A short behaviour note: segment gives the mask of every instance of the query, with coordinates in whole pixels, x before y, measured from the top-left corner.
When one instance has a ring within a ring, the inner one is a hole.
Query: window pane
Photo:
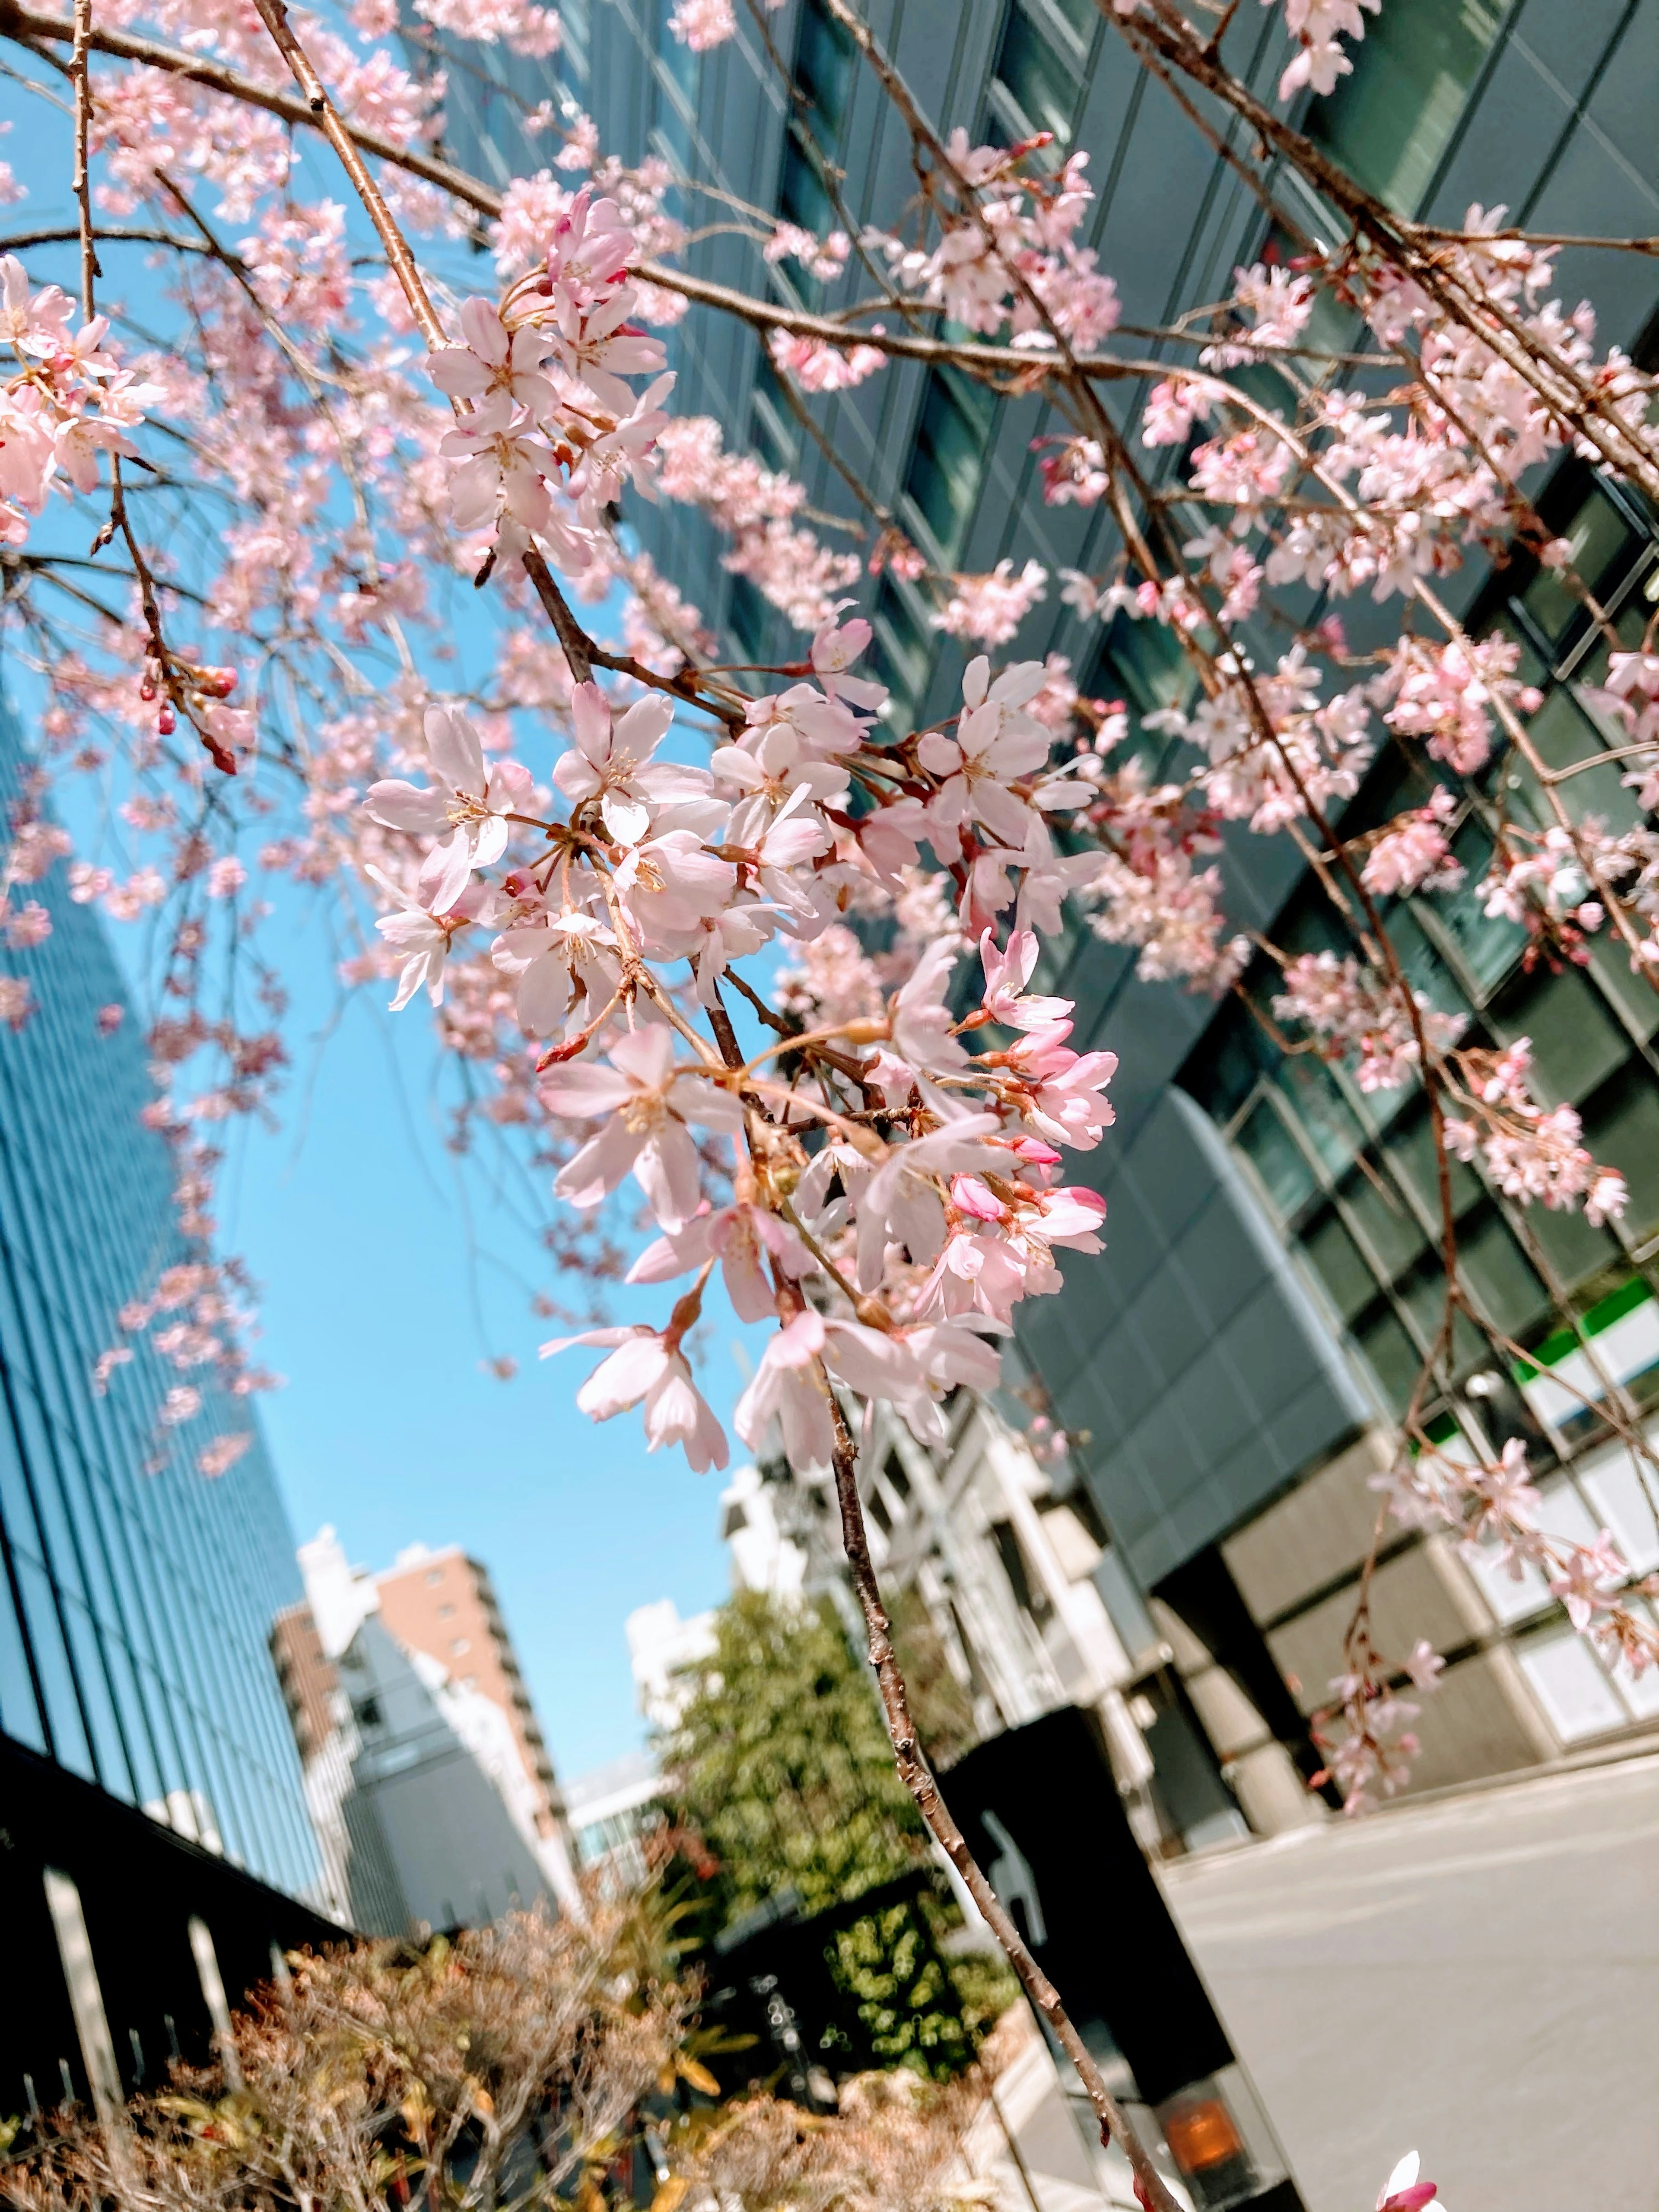
[[[1302,1245],[1345,1322],[1349,1322],[1370,1303],[1377,1288],[1376,1277],[1349,1232],[1334,1210],[1328,1207],[1302,1237]]]
[[[1633,536],[1620,510],[1601,492],[1594,489],[1561,534],[1568,540],[1571,567],[1595,590],[1610,567],[1623,563]],[[1520,602],[1558,652],[1569,632],[1581,627],[1585,615],[1582,604],[1568,589],[1558,573],[1541,567]]]
[[[22,1636],[13,1604],[9,1584],[0,1567],[0,1729],[9,1736],[43,1753],[46,1747],[28,1668]]]
[[[1420,1256],[1429,1240],[1405,1200],[1384,1182],[1381,1187],[1358,1166],[1339,1188],[1338,1194],[1350,1218],[1383,1277],[1390,1280]]]
[[[1523,1035],[1532,1041],[1534,1089],[1550,1105],[1583,1097],[1626,1059],[1629,1042],[1591,985],[1577,969],[1570,968],[1556,974],[1543,972],[1518,979],[1494,1000],[1491,1011],[1492,1024],[1506,1043]]]
[[[1356,1340],[1376,1375],[1386,1404],[1395,1412],[1402,1411],[1409,1401],[1422,1366],[1421,1353],[1391,1308],[1383,1304],[1355,1330]]]
[[[1625,1726],[1626,1714],[1607,1677],[1583,1639],[1571,1633],[1527,1647],[1519,1654],[1521,1665],[1562,1741],[1571,1742]]]
[[[820,147],[831,151],[839,141],[852,82],[853,48],[848,33],[813,0],[808,0],[800,15],[794,73],[796,84],[811,103],[810,125]]]
[[[1364,1133],[1327,1067],[1310,1054],[1289,1056],[1279,1070],[1278,1085],[1289,1099],[1293,1115],[1317,1155],[1334,1173],[1349,1165],[1364,1143]]]
[[[58,1763],[91,1781],[94,1775],[52,1591],[44,1571],[27,1559],[16,1561],[27,1635],[47,1710],[52,1753]]]
[[[835,207],[810,155],[791,137],[786,140],[779,193],[779,210],[783,218],[821,238],[836,227]],[[798,289],[804,285],[816,286],[816,280],[798,263],[790,264],[790,274]]]
[[[1403,1115],[1381,1147],[1390,1166],[1436,1223],[1442,1219],[1438,1172],[1427,1103],[1419,1097],[1407,1115]],[[1462,1210],[1480,1194],[1480,1186],[1472,1170],[1450,1157],[1448,1161],[1454,1209]]]
[[[1457,892],[1433,899],[1430,909],[1452,941],[1473,981],[1484,990],[1494,987],[1515,964],[1527,943],[1527,933],[1522,926],[1485,915],[1480,886],[1487,872],[1492,848],[1491,837],[1478,820],[1470,820],[1453,841],[1452,852],[1466,870],[1464,884]]]
[[[1556,686],[1528,725],[1528,733],[1547,768],[1560,769],[1597,758],[1605,751],[1597,730],[1577,704],[1571,686]],[[1570,814],[1577,819],[1590,812],[1602,818],[1616,833],[1633,825],[1642,818],[1634,792],[1622,783],[1629,763],[1610,761],[1576,774],[1556,787]],[[1553,823],[1553,812],[1540,795],[1529,770],[1518,768],[1528,806],[1539,823]],[[1584,680],[1598,681],[1597,672],[1590,671]]]
[[[1620,1258],[1620,1250],[1610,1233],[1591,1228],[1581,1212],[1554,1212],[1536,1205],[1526,1209],[1526,1226],[1565,1291],[1571,1291]]]
[[[1011,95],[1024,119],[1036,131],[1050,132],[1061,144],[1068,141],[1079,87],[1079,74],[1074,64],[1061,57],[1043,31],[1016,1],[1008,12],[994,76]]]
[[[1274,1208],[1288,1220],[1316,1188],[1312,1170],[1273,1105],[1265,1098],[1245,1120],[1235,1141],[1254,1167]]]
[[[1215,1016],[1180,1079],[1183,1086],[1216,1121],[1226,1125],[1244,1104],[1261,1071],[1275,1066],[1280,1056],[1255,1018],[1236,1000]]]
[[[1115,616],[1100,648],[1096,669],[1085,688],[1091,691],[1120,691],[1129,706],[1142,714],[1182,702],[1191,690],[1194,678],[1185,655],[1168,625],[1152,621],[1134,621],[1121,611]]]
[[[889,578],[884,578],[876,599],[873,618],[879,675],[895,695],[896,710],[905,718],[916,710],[925,692],[933,661],[933,642],[918,620],[905,593]]]
[[[961,380],[936,372],[929,376],[922,401],[915,445],[906,477],[906,488],[949,565],[957,560],[978,501],[985,455],[988,447],[994,400],[965,386]]]
[[[1598,1162],[1615,1167],[1625,1176],[1630,1192],[1624,1226],[1638,1243],[1659,1225],[1659,1085],[1644,1062],[1633,1060],[1611,1083],[1585,1119],[1584,1145]]]
[[[1459,1267],[1489,1321],[1504,1334],[1517,1338],[1544,1316],[1549,1307],[1549,1296],[1496,1206],[1487,1202],[1457,1224]]]
[[[1414,214],[1461,118],[1465,100],[1504,11],[1498,0],[1389,0],[1379,16],[1367,18],[1364,42],[1352,49],[1353,70],[1328,98],[1315,100],[1304,129],[1340,159],[1358,181],[1401,213]]]

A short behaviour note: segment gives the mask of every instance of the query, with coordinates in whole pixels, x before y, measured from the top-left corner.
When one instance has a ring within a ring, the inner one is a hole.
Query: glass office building
[[[295,1753],[267,1642],[275,1613],[301,1594],[291,1538],[251,1404],[215,1388],[202,1368],[183,1376],[142,1344],[100,1395],[94,1379],[100,1353],[124,1342],[118,1310],[153,1289],[160,1269],[192,1255],[176,1222],[168,1145],[137,1118],[152,1096],[143,1040],[96,911],[70,901],[62,864],[11,896],[40,902],[52,919],[51,936],[28,951],[0,950],[0,973],[27,981],[35,1008],[19,1028],[0,1030],[0,1734],[292,1897],[306,1897],[319,1870]],[[0,800],[11,814],[28,767],[16,714],[0,701]],[[184,1380],[201,1389],[202,1411],[175,1428],[158,1420],[166,1392]],[[227,1473],[209,1478],[196,1463],[213,1439],[246,1434],[252,1440]]]
[[[1339,1070],[1273,1050],[1247,1012],[1138,981],[1132,954],[1077,933],[1050,987],[1077,1000],[1079,1035],[1118,1052],[1117,1125],[1090,1167],[1108,1200],[1109,1253],[1068,1267],[1066,1292],[1022,1310],[1018,1349],[1079,1445],[1072,1462],[1112,1541],[1112,1589],[1145,1594],[1165,1654],[1195,1682],[1224,1670],[1306,1765],[1285,1692],[1308,1713],[1335,1671],[1397,1415],[1442,1293],[1424,1178],[1423,1102],[1411,1091],[1363,1098]],[[1589,1144],[1630,1179],[1629,1218],[1612,1229],[1510,1204],[1471,1170],[1458,1183],[1464,1285],[1480,1311],[1530,1357],[1507,1364],[1484,1408],[1524,1425],[1559,1531],[1610,1526],[1638,1570],[1659,1553],[1642,1476],[1565,1384],[1599,1372],[1645,1418],[1659,1353],[1659,1074],[1653,994],[1601,947],[1584,969],[1525,968],[1516,933],[1486,919],[1473,892],[1397,906],[1389,927],[1419,988],[1468,1016],[1472,1039],[1532,1037],[1544,1091],[1583,1113]],[[1291,115],[1396,210],[1440,224],[1501,201],[1514,222],[1561,236],[1652,235],[1659,228],[1651,149],[1659,0],[1387,0],[1335,94]],[[744,9],[734,41],[696,58],[666,34],[670,0],[585,0],[580,36],[550,70],[452,70],[453,144],[486,175],[546,163],[552,143],[525,137],[514,118],[543,97],[592,114],[607,150],[669,164],[700,276],[746,286],[762,277],[755,247],[728,234],[732,202],[823,229],[890,219],[914,194],[908,137],[817,0],[788,0],[765,24],[809,100],[789,101]],[[1227,293],[1232,271],[1276,245],[1249,186],[1199,139],[1092,0],[870,0],[867,18],[936,124],[1005,144],[1042,132],[1090,157],[1090,244],[1119,286],[1125,324],[1156,329]],[[868,532],[849,477],[940,567],[985,574],[1003,559],[1103,574],[1117,549],[1106,511],[1042,506],[1032,443],[1065,427],[1035,398],[996,395],[945,370],[896,362],[855,390],[810,400],[814,438],[750,331],[694,307],[669,338],[678,409],[707,415],[805,484],[811,507]],[[1398,1531],[1386,1543],[1375,1590],[1382,1640],[1431,1637],[1451,1662],[1421,1718],[1418,1787],[1509,1769],[1656,1719],[1649,1691],[1603,1672],[1540,1584],[1494,1575],[1439,1542]],[[1553,765],[1587,761],[1610,743],[1587,700],[1601,650],[1557,584],[1518,562],[1491,578],[1477,556],[1446,588],[1471,625],[1507,629],[1546,697],[1534,731]],[[642,544],[742,660],[790,659],[800,645],[696,512],[665,502],[629,511]],[[1628,637],[1653,610],[1652,518],[1571,463],[1537,496]],[[1010,651],[1066,653],[1086,693],[1125,698],[1136,726],[1187,681],[1148,624],[1083,623],[1051,585]],[[916,586],[887,574],[868,593],[878,660],[902,715],[949,713],[963,660]],[[1300,951],[1328,941],[1289,840],[1228,835],[1231,921]],[[1595,301],[1603,339],[1649,359],[1659,326],[1652,261],[1568,248],[1558,264],[1562,297]],[[1229,57],[1269,103],[1285,57],[1275,10],[1231,16]],[[1632,798],[1609,763],[1561,786],[1574,805],[1628,821]],[[1462,1336],[1443,1422],[1475,1420],[1462,1386],[1494,1363],[1485,1333]],[[1479,881],[1495,794],[1463,793],[1458,854]],[[1271,177],[1312,235],[1342,235],[1298,178]],[[764,273],[780,299],[835,308],[788,261]],[[1201,1713],[1224,1773],[1243,1739],[1220,1699]],[[1354,804],[1358,825],[1401,802],[1383,765]],[[1133,743],[1176,773],[1182,749],[1137,726]],[[1342,609],[1358,650],[1376,619],[1362,600]],[[1142,395],[1109,386],[1104,404],[1128,411]],[[1125,1641],[1147,1616],[1124,1606]]]

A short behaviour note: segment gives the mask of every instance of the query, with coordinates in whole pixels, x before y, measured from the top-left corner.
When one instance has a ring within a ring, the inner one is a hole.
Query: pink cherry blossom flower
[[[1036,965],[1041,948],[1036,936],[1028,929],[1012,932],[1006,951],[998,951],[994,933],[988,929],[980,939],[980,950],[986,981],[981,1004],[986,1013],[995,1022],[1024,1030],[1041,1029],[1067,1018],[1073,1011],[1073,1001],[1050,996],[1024,996],[1024,988]]]
[[[1419,2155],[1413,2150],[1401,2160],[1386,2180],[1377,2199],[1376,2212],[1421,2212],[1423,2208],[1437,2200],[1436,2185],[1419,2181]]]
[[[1026,614],[1044,598],[1048,572],[1035,560],[1028,560],[1016,576],[1011,559],[1003,559],[989,574],[957,577],[953,593],[944,611],[931,617],[933,626],[951,635],[997,647],[1013,639]]]
[[[827,1396],[816,1364],[827,1340],[824,1318],[808,1307],[769,1339],[755,1374],[732,1414],[735,1431],[752,1451],[762,1451],[773,1421],[779,1423],[785,1452],[792,1466],[800,1471],[829,1466],[833,1454],[834,1433]]]
[[[656,764],[653,757],[672,722],[672,703],[659,694],[647,694],[616,718],[598,685],[591,681],[577,686],[572,695],[573,730],[577,743],[554,764],[554,781],[575,807],[598,799],[599,814],[609,834],[619,845],[635,845],[650,829],[653,805],[681,797],[696,798],[708,794],[709,779],[700,771],[669,763]]]
[[[495,303],[475,297],[463,302],[459,313],[464,343],[432,352],[427,368],[434,383],[451,398],[476,401],[497,391],[534,418],[549,414],[556,403],[553,385],[540,369],[550,346],[546,334],[530,324],[508,330]]]
[[[449,830],[443,869],[436,881],[431,902],[434,912],[447,912],[461,896],[474,870],[488,867],[501,857],[509,838],[506,814],[526,808],[533,790],[529,771],[511,760],[485,765],[481,742],[469,719],[458,710],[435,707],[427,709],[423,724],[434,787],[422,788],[399,779],[385,779],[369,787],[364,811],[384,826],[418,835],[438,836]]]
[[[616,1346],[577,1391],[577,1408],[598,1422],[645,1401],[644,1426],[650,1452],[665,1443],[683,1445],[693,1473],[702,1474],[712,1466],[722,1471],[728,1463],[729,1449],[720,1425],[696,1387],[688,1363],[668,1334],[638,1325],[597,1328],[550,1341],[540,1347],[543,1358],[579,1344]]]
[[[654,1024],[617,1039],[609,1048],[610,1067],[580,1060],[556,1068],[543,1077],[539,1096],[551,1112],[575,1120],[606,1118],[600,1131],[582,1146],[556,1178],[555,1193],[580,1211],[594,1208],[632,1171],[664,1231],[680,1231],[696,1212],[700,1194],[696,1154],[688,1122],[734,1133],[742,1126],[742,1107],[733,1096],[692,1070],[675,1067],[673,1032]]]
[[[678,1232],[659,1238],[635,1259],[625,1279],[629,1283],[652,1283],[670,1279],[717,1258],[727,1294],[738,1319],[753,1322],[775,1316],[776,1295],[764,1269],[767,1258],[792,1280],[811,1272],[817,1266],[794,1227],[763,1206],[742,1202],[697,1216]]]
[[[955,738],[932,732],[920,739],[916,752],[922,766],[939,780],[939,787],[927,805],[930,823],[947,832],[968,818],[979,821],[1003,842],[1018,848],[1025,840],[1031,817],[1028,807],[1006,787],[1013,781],[1035,774],[1047,764],[1052,740],[1043,726],[1021,710],[1048,680],[1042,662],[1018,663],[991,681],[988,661],[982,656],[970,661],[962,681],[964,706]]]

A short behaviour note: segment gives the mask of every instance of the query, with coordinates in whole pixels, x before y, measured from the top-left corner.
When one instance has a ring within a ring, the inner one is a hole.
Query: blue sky
[[[461,1544],[489,1565],[557,1766],[570,1777],[641,1741],[623,1625],[630,1608],[666,1595],[689,1613],[724,1596],[728,1569],[717,1534],[719,1476],[693,1477],[680,1454],[647,1455],[636,1414],[597,1427],[575,1410],[574,1392],[599,1353],[578,1349],[538,1364],[537,1346],[560,1328],[530,1312],[537,1253],[520,1224],[446,1154],[433,1087],[437,1054],[422,1006],[390,1018],[380,988],[338,1000],[326,931],[296,896],[266,940],[295,998],[288,1033],[295,1063],[277,1130],[233,1129],[220,1206],[222,1249],[240,1252],[263,1288],[261,1358],[289,1379],[262,1411],[296,1538],[332,1522],[353,1559],[380,1568],[407,1543]],[[0,117],[15,119],[0,149],[22,178],[52,185],[0,214],[0,235],[73,218],[65,129],[15,86],[0,86]],[[699,1381],[724,1421],[744,1379],[731,1346],[742,1333],[715,1291]],[[147,296],[157,279],[132,248],[105,249],[104,300]],[[75,285],[73,256],[48,249],[27,253],[30,274]],[[659,1291],[613,1298],[618,1318],[659,1317],[672,1296]],[[482,1359],[502,1353],[519,1360],[519,1378],[506,1384],[479,1370]],[[467,657],[489,641],[466,593]],[[142,958],[141,932],[112,928],[119,956]],[[90,822],[98,794],[88,787],[71,806],[71,828]],[[551,765],[545,738],[524,756],[543,777]],[[27,718],[32,690],[14,666],[8,676]],[[490,264],[471,260],[463,282],[489,286]],[[343,179],[318,170],[323,190],[343,198]]]
[[[385,1566],[405,1543],[460,1543],[489,1565],[559,1771],[568,1777],[639,1741],[623,1623],[631,1607],[667,1595],[685,1613],[720,1601],[727,1583],[715,1502],[725,1477],[691,1475],[680,1453],[647,1455],[636,1414],[597,1426],[574,1408],[574,1391],[599,1354],[579,1348],[540,1363],[535,1350],[556,1328],[527,1310],[534,1250],[489,1205],[481,1181],[445,1155],[431,1100],[434,1052],[422,1014],[386,1015],[379,993],[354,994],[325,1043],[298,1061],[282,1129],[246,1132],[225,1182],[224,1242],[244,1254],[264,1286],[262,1355],[289,1381],[264,1401],[264,1419],[297,1534],[332,1521],[353,1559]],[[336,1010],[323,947],[308,931],[291,947],[297,1042],[315,1036]],[[720,1313],[710,1335],[703,1386],[723,1419],[742,1386],[730,1313]],[[519,1378],[506,1384],[480,1371],[480,1360],[500,1352],[520,1359]],[[664,1303],[661,1291],[621,1303],[642,1315]]]

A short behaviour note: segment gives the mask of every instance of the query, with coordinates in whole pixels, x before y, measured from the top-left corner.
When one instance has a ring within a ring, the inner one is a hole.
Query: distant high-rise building
[[[392,1568],[373,1577],[383,1621],[398,1642],[437,1661],[465,1688],[479,1692],[505,1715],[535,1798],[537,1832],[549,1838],[559,1832],[562,1814],[554,1769],[488,1570],[456,1546],[434,1551],[416,1543],[400,1552]]]
[[[14,711],[0,700],[0,810],[5,817],[7,900],[43,907],[51,933],[27,949],[0,949],[13,1023],[0,1031],[0,1886],[17,1985],[28,1992],[0,2021],[0,2112],[27,2112],[74,2095],[107,2098],[160,2071],[173,2049],[206,2046],[222,1984],[232,2000],[270,1967],[270,1946],[321,1938],[322,1865],[268,1643],[273,1617],[300,1589],[284,1513],[250,1404],[215,1384],[211,1366],[191,1370],[200,1410],[173,1426],[159,1417],[180,1374],[120,1326],[119,1310],[151,1291],[162,1268],[203,1257],[179,1225],[168,1146],[138,1118],[153,1096],[143,1037],[99,919],[70,897],[51,822],[31,821],[30,764]],[[98,1386],[100,1356],[118,1346],[133,1353]]]
[[[384,1935],[486,1921],[518,1906],[577,1905],[569,1839],[552,1769],[486,1570],[456,1548],[434,1553],[417,1545],[380,1577],[351,1567],[331,1527],[299,1549],[307,1597],[278,1617],[272,1640],[336,1908],[367,1933]]]

